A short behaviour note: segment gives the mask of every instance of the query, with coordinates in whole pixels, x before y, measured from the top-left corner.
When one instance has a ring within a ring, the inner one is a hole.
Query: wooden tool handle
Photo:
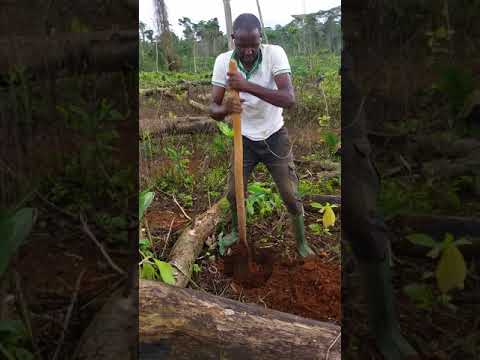
[[[239,113],[234,113],[232,116],[234,136],[234,167],[235,189],[236,203],[238,220],[239,238],[244,243],[250,253],[250,249],[246,237],[246,224],[245,209],[244,194],[243,171],[243,146],[241,130],[241,118]],[[237,72],[237,65],[234,60],[230,60],[229,67],[229,72]],[[231,94],[239,99],[239,92],[231,88]]]

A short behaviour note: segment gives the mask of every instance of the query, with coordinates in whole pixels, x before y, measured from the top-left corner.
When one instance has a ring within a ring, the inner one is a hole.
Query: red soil
[[[236,291],[243,294],[246,301],[263,304],[269,308],[298,315],[309,318],[325,321],[341,321],[341,300],[340,265],[324,263],[320,257],[312,257],[302,260],[289,260],[273,261],[273,255],[264,252],[257,255],[254,267],[249,269],[242,265],[239,276],[238,256],[227,257],[220,261],[219,268],[223,270],[225,275],[230,276],[233,272],[234,281],[232,287]],[[249,278],[245,279],[248,274]]]

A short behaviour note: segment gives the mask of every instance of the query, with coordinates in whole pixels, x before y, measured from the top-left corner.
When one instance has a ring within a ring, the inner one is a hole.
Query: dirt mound
[[[264,252],[256,256],[264,260],[258,263],[261,271],[259,277],[263,277],[266,268],[268,272],[271,265],[271,274],[265,282],[258,287],[248,286],[234,278],[232,286],[236,292],[241,293],[248,302],[263,304],[269,308],[298,315],[309,318],[325,321],[341,321],[341,300],[340,265],[324,263],[320,257],[313,257],[296,261],[283,260],[272,263],[273,256]],[[233,276],[233,265],[234,257],[226,257],[218,267],[228,276]]]

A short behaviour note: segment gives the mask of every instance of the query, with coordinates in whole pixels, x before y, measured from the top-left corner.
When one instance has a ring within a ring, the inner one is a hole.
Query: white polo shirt
[[[254,95],[240,91],[240,97],[246,101],[242,103],[243,110],[241,115],[242,125],[242,134],[251,140],[256,141],[264,140],[284,126],[283,114],[283,109],[262,100]],[[261,54],[257,60],[256,66],[247,74],[239,62],[238,70],[247,80],[266,88],[273,89],[277,89],[274,76],[285,73],[291,73],[289,62],[286,54],[282,47],[275,45],[262,45],[260,47]],[[216,59],[213,72],[212,80],[212,84],[226,88],[229,62],[233,55],[233,50],[220,54]]]

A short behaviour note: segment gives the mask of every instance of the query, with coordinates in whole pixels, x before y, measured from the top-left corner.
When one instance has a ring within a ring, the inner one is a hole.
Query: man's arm
[[[242,110],[240,102],[234,98],[228,96],[223,103],[225,92],[225,88],[219,86],[213,85],[212,92],[212,100],[209,108],[210,116],[217,120],[222,120],[228,115],[232,113],[241,113]]]
[[[295,103],[295,98],[293,86],[291,79],[290,74],[286,73],[275,76],[274,80],[275,80],[278,90],[274,90],[266,88],[248,81],[241,76],[241,74],[237,72],[238,73],[228,73],[229,78],[228,81],[228,86],[240,91],[249,93],[273,105],[284,108],[291,108]]]

